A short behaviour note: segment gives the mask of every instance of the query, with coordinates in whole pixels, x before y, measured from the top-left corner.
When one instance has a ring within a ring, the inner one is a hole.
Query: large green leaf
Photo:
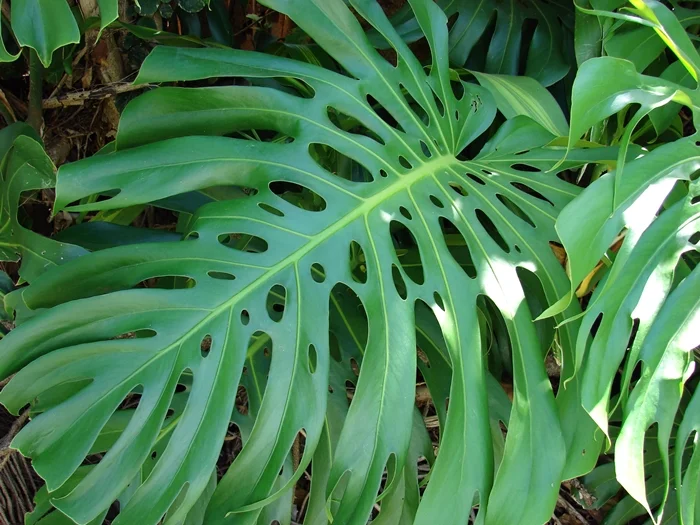
[[[22,197],[34,192],[54,186],[55,168],[40,144],[35,140],[36,134],[31,127],[23,123],[16,123],[0,131],[0,153],[2,160],[0,167],[0,259],[4,261],[22,261],[19,273],[23,280],[31,282],[50,267],[60,264],[85,253],[81,248],[69,244],[57,242],[32,231],[20,222],[18,215]]]
[[[41,61],[46,67],[50,65],[54,51],[66,45],[80,42],[81,34],[76,20],[67,2],[63,0],[13,0],[11,8],[12,28],[20,45],[32,48],[36,51]],[[100,11],[100,28],[103,29],[118,18],[118,0],[98,0]],[[4,47],[0,41],[0,61],[9,61],[15,58],[5,52]]]
[[[103,458],[71,493],[51,503],[79,523],[94,519],[133,481],[150,457],[182,373],[194,379],[182,414],[168,426],[169,437],[150,473],[135,490],[114,523],[156,524],[167,511],[167,523],[180,521],[204,492],[228,427],[241,374],[250,357],[250,342],[268,338],[271,358],[257,416],[243,448],[213,494],[204,520],[208,523],[256,523],[271,500],[286,493],[312,460],[327,476],[322,495],[335,523],[365,524],[372,510],[386,469],[388,495],[407,477],[414,415],[417,304],[429,308],[437,319],[452,373],[440,449],[414,523],[463,523],[478,504],[477,522],[539,524],[551,516],[562,476],[582,474],[595,463],[594,424],[575,401],[578,384],[573,375],[574,324],[560,332],[567,383],[555,401],[544,367],[547,334],[533,320],[543,307],[525,299],[524,288],[538,282],[545,304],[566,293],[569,281],[550,248],[557,214],[579,191],[556,176],[559,171],[596,160],[613,161],[616,153],[604,148],[566,151],[549,131],[523,114],[508,120],[487,144],[479,139],[496,119],[496,103],[487,88],[461,81],[456,97],[449,76],[447,17],[431,0],[410,2],[432,51],[432,66],[427,73],[374,1],[351,2],[354,9],[398,50],[398,66],[393,66],[370,45],[359,22],[341,0],[329,2],[269,0],[266,4],[288,15],[348,72],[344,75],[284,58],[236,50],[156,48],[139,73],[140,83],[238,76],[274,80],[301,91],[255,86],[156,89],[139,97],[125,109],[115,151],[61,168],[55,206],[77,211],[121,209],[219,186],[247,187],[248,197],[209,203],[195,211],[183,241],[120,246],[95,252],[47,274],[14,295],[39,312],[0,342],[0,376],[17,373],[0,394],[0,399],[13,413],[40,395],[50,404],[13,440],[54,492],[71,478],[114,411],[136,387],[143,388],[139,403],[125,430]],[[340,427],[328,428],[331,290],[342,282],[357,295],[367,316],[367,339],[351,405]],[[511,351],[514,396],[502,458],[496,473],[486,371],[478,311],[481,296],[489,297]],[[364,177],[344,178],[319,164],[328,151],[364,167]],[[294,476],[280,488],[280,474],[301,431],[306,445]],[[289,138],[271,142],[226,137],[250,129],[275,131]],[[420,271],[402,266],[407,252],[395,246],[397,230],[413,243],[411,255],[423,265]],[[451,253],[448,236],[460,237],[470,265]],[[340,127],[329,109],[356,123],[349,131]],[[171,286],[139,287],[154,278]],[[580,313],[575,303],[558,320]]]
[[[567,58],[567,47],[572,40],[573,20],[573,6],[562,2],[545,2],[541,0],[514,1],[509,0],[476,1],[452,0],[438,0],[439,4],[448,16],[456,15],[449,36],[449,54],[453,65],[461,67],[466,64],[470,67],[487,73],[513,75],[523,74],[536,79],[547,87],[563,78],[571,68]],[[409,7],[405,6],[391,19],[397,30],[408,43],[423,37],[419,23]],[[371,31],[370,38],[379,46],[385,47],[387,42],[380,31]],[[528,42],[527,50],[523,49],[525,34],[524,28],[530,24],[536,27]]]
[[[685,384],[694,369],[692,350],[700,343],[698,291],[699,268],[687,264],[683,254],[697,250],[697,237],[700,230],[697,172],[700,167],[697,134],[661,146],[629,163],[619,162],[616,170],[595,181],[564,209],[557,220],[557,230],[568,255],[572,289],[544,315],[559,311],[569,303],[576,287],[602,258],[612,263],[591,298],[580,326],[576,347],[576,371],[580,370],[581,402],[593,419],[607,435],[610,415],[618,403],[622,410],[620,434],[615,443],[615,471],[617,480],[630,495],[626,510],[614,510],[615,521],[642,507],[656,520],[661,520],[670,487],[670,456],[672,452],[672,429]],[[622,152],[631,141],[631,130],[650,110],[677,101],[689,107],[697,121],[700,107],[697,91],[666,80],[639,74],[631,62],[609,57],[589,60],[582,65],[574,87],[570,145],[594,124],[634,103],[641,105],[621,134]],[[635,4],[691,73],[699,68],[700,58],[682,27],[668,9],[651,0]],[[644,467],[645,435],[654,427],[660,464],[653,476],[654,490],[650,490],[650,475]],[[619,381],[620,396],[612,403],[613,383]],[[619,236],[623,238],[619,251],[608,250]]]
[[[32,48],[36,51],[41,61],[47,68],[50,64],[53,52],[63,46],[80,41],[80,32],[76,21],[70,8],[64,0],[14,0],[11,7],[12,27],[16,37],[20,45]]]

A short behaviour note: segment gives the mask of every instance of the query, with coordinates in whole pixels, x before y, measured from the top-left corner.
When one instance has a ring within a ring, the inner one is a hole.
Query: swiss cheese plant
[[[697,91],[635,72],[631,62],[605,56],[584,62],[574,85],[571,129],[554,97],[533,79],[449,69],[455,30],[471,12],[464,6],[450,34],[447,14],[433,0],[410,0],[411,14],[402,13],[412,37],[392,24],[375,0],[265,0],[264,4],[291,17],[338,65],[336,69],[252,51],[156,47],[139,71],[138,83],[165,84],[136,98],[124,110],[114,148],[58,170],[55,211],[100,212],[152,205],[178,211],[181,234],[107,229],[103,235],[129,235],[29,277],[31,284],[7,296],[6,307],[16,310],[18,325],[0,343],[0,377],[14,376],[0,393],[0,401],[14,414],[29,405],[32,420],[12,441],[46,483],[28,520],[40,524],[46,511],[77,523],[101,523],[113,501],[121,505],[115,524],[289,523],[293,485],[306,473],[312,477],[304,524],[389,524],[540,524],[550,519],[562,481],[592,472],[602,451],[615,439],[618,481],[647,512],[662,508],[675,470],[679,502],[691,524],[700,453],[684,463],[682,453],[668,453],[677,406],[688,408],[673,438],[685,442],[698,428],[698,400],[681,400],[697,343],[698,269],[683,258],[698,239],[697,144],[693,136],[647,152],[629,145],[634,126],[649,112],[671,101],[697,109]],[[696,80],[700,61],[691,41],[657,3],[640,1],[636,17],[661,34]],[[634,101],[642,107],[613,149],[578,140],[586,130]],[[533,51],[561,30],[551,24],[535,33],[527,66],[548,85],[562,78],[569,68],[558,55],[546,60]],[[425,380],[440,420],[437,455],[415,406],[416,369]],[[659,445],[663,499],[648,502],[645,489],[644,446],[653,437]],[[230,427],[239,430],[244,446],[218,483],[215,466]],[[574,296],[599,263],[615,259],[584,313]],[[593,162],[612,170],[581,193],[570,172]],[[553,347],[563,365],[555,393],[543,362]],[[513,378],[512,403],[492,374],[495,361]],[[423,65],[406,43],[421,36],[429,47],[429,66]],[[34,142],[21,136],[10,151],[19,167]],[[9,220],[16,220],[18,190],[7,194]],[[423,457],[432,466],[420,485],[416,464]],[[569,254],[566,266],[560,262],[560,241]],[[624,236],[619,253],[605,252]],[[223,85],[204,87],[211,78],[224,79]]]

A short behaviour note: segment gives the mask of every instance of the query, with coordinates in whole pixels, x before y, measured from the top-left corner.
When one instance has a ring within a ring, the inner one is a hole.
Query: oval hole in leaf
[[[271,214],[279,217],[283,217],[284,213],[276,208],[268,204],[263,202],[258,202],[258,206],[265,211]]]
[[[351,405],[355,395],[355,391],[356,389],[355,385],[352,381],[348,380],[345,381],[345,386],[346,396],[349,405]]]
[[[158,276],[143,280],[135,285],[135,288],[153,288],[174,290],[175,289],[187,289],[194,288],[196,284],[195,280],[186,276]]]
[[[316,349],[314,345],[310,343],[308,350],[308,358],[309,372],[313,374],[316,370],[317,364],[317,360],[318,358]]]
[[[211,349],[212,342],[212,338],[211,335],[207,335],[201,340],[200,344],[200,348],[202,357],[206,357],[208,356]]]
[[[355,182],[366,183],[371,182],[375,179],[372,174],[360,161],[346,156],[330,146],[318,143],[311,143],[308,148],[309,154],[315,163],[328,172],[341,178]],[[382,174],[380,171],[380,175],[386,176],[386,173]]]
[[[510,248],[509,246],[496,226],[490,218],[481,209],[476,209],[475,214],[485,231],[498,245],[501,249],[507,253],[510,253]]]
[[[376,133],[355,118],[337,109],[327,105],[327,115],[330,121],[339,129],[346,132],[367,137],[375,141],[381,145],[385,145],[385,141]]]
[[[226,233],[218,236],[218,242],[224,246],[240,251],[250,253],[264,253],[268,248],[268,243],[263,239],[257,236],[244,233]]]
[[[286,304],[286,294],[287,292],[285,287],[279,284],[272,287],[268,293],[267,300],[267,310],[268,314],[273,321],[280,322],[283,317]]]
[[[401,83],[400,85],[401,91],[405,99],[407,104],[421,122],[427,125],[429,121],[428,113],[426,111],[415,99],[406,89]]]
[[[227,280],[231,281],[236,279],[236,277],[232,274],[226,272],[212,271],[208,271],[207,274],[210,277],[214,279],[221,280]]]
[[[431,158],[432,154],[429,149],[427,145],[424,141],[420,141],[421,150],[423,154],[426,158]]]
[[[471,173],[466,173],[466,174],[471,180],[480,185],[486,185],[485,181],[484,181],[479,177]]]
[[[113,338],[111,339],[126,339],[145,338],[149,338],[154,337],[158,334],[155,330],[149,329],[139,329],[133,331],[127,332]]]
[[[455,260],[469,277],[473,279],[477,277],[476,267],[474,263],[466,240],[456,226],[448,219],[444,217],[440,217],[440,224],[443,236],[447,249]]]
[[[504,195],[500,194],[496,194],[496,196],[501,203],[512,213],[524,221],[528,223],[531,227],[535,228],[536,226],[530,217],[525,213],[523,209],[513,202],[511,199]]]
[[[243,311],[242,309],[240,316],[241,322],[244,326],[249,324],[250,320],[250,315],[248,311],[244,309]]]
[[[362,284],[367,283],[367,270],[365,253],[360,245],[355,241],[350,242],[349,254],[350,270],[352,278],[355,282]]]
[[[442,101],[432,88],[431,87],[431,91],[437,108],[440,114],[440,116],[444,117],[445,115],[445,106]]]
[[[536,190],[526,185],[519,182],[511,182],[510,184],[517,189],[522,192],[526,194],[537,198],[548,203],[554,207],[554,203],[545,196]]]
[[[315,282],[319,283],[323,283],[326,279],[325,270],[323,266],[319,263],[314,263],[310,268],[310,272],[312,277]]]
[[[432,203],[434,205],[439,208],[444,208],[444,204],[434,195],[430,195],[430,200]]]
[[[453,93],[456,99],[459,100],[464,96],[465,90],[462,81],[452,80],[451,79],[450,83],[452,90]]]
[[[366,98],[369,105],[373,112],[383,121],[389,126],[394,129],[404,132],[403,128],[400,125],[387,109],[376,99],[372,96],[368,94]]]
[[[279,197],[291,204],[301,209],[308,211],[323,211],[326,207],[326,201],[314,191],[296,183],[284,181],[274,181],[269,184],[270,190]]]
[[[412,169],[413,167],[411,163],[403,156],[399,156],[399,161],[402,167],[403,167],[407,169]]]
[[[433,297],[437,305],[440,309],[444,311],[445,309],[444,303],[439,293],[437,292],[438,291],[434,292]]]
[[[521,163],[517,163],[510,166],[512,167],[510,168],[520,171],[536,173],[541,173],[541,169],[525,164]]]
[[[410,213],[404,206],[400,206],[399,210],[402,216],[409,220],[413,219]]]
[[[459,195],[463,197],[467,197],[469,194],[465,188],[461,185],[455,182],[450,182],[449,185],[451,189]],[[442,207],[444,206],[439,206]]]

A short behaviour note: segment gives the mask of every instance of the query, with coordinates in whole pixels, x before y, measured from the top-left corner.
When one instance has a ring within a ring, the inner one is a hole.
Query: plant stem
[[[30,48],[29,51],[30,55],[29,63],[30,87],[27,122],[40,134],[43,123],[42,107],[43,83],[43,66],[35,50]]]

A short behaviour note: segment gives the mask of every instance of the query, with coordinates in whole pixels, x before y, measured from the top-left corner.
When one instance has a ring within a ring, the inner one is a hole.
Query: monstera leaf
[[[19,45],[34,49],[44,66],[49,67],[54,51],[66,45],[80,42],[81,34],[76,20],[68,3],[63,0],[13,0],[11,14],[12,28]],[[100,11],[100,24],[101,30],[118,18],[118,0],[98,0]],[[11,61],[18,57],[0,51],[0,61]]]
[[[455,16],[449,35],[449,54],[453,65],[460,67],[465,65],[487,73],[515,75],[522,74],[535,78],[547,87],[562,79],[570,69],[573,58],[568,48],[573,46],[573,5],[539,0],[512,1],[508,0],[494,0],[487,2],[473,2],[461,0],[439,0],[438,3],[449,17]],[[418,41],[423,35],[420,25],[408,4],[392,18],[392,22],[407,42]],[[387,41],[380,31],[371,31],[370,38],[379,46],[386,47]],[[534,26],[534,31],[530,34],[524,28]]]
[[[15,123],[0,131],[0,156],[2,160],[0,167],[0,260],[16,262],[23,259],[19,272],[22,279],[30,282],[49,268],[86,253],[82,248],[65,243],[60,243],[35,233],[22,224],[18,215],[22,197],[28,195],[33,191],[49,188],[55,184],[55,167],[41,145],[33,128],[23,123]]]
[[[598,179],[564,209],[557,220],[557,231],[568,254],[572,290],[546,313],[558,312],[571,300],[575,288],[602,258],[612,263],[586,309],[576,343],[576,368],[581,370],[581,402],[602,430],[608,433],[609,416],[619,403],[622,409],[621,428],[615,444],[615,469],[617,480],[654,519],[661,519],[670,486],[670,456],[674,448],[671,438],[676,413],[687,382],[695,368],[694,350],[700,343],[700,304],[698,296],[700,269],[688,254],[697,254],[700,228],[698,134],[663,145],[633,162],[619,163],[616,170]],[[592,59],[583,64],[574,85],[570,143],[576,140],[588,127],[633,103],[640,105],[621,131],[621,152],[628,147],[633,129],[652,109],[676,102],[688,107],[697,121],[700,110],[697,81],[700,70],[700,57],[677,17],[660,3],[650,0],[634,0],[642,22],[653,28],[667,43],[695,83],[693,90],[665,79],[638,74],[631,62],[609,57]],[[645,466],[645,435],[655,429],[661,470],[654,475],[655,489],[651,491]],[[691,490],[678,491],[686,500],[679,508],[685,508],[697,495]],[[619,400],[612,402],[613,382],[621,380]],[[612,68],[618,73],[614,80],[600,81]],[[618,251],[608,249],[622,237]],[[681,485],[680,468],[677,464],[677,489]],[[696,466],[690,470],[691,480],[697,477]],[[586,229],[575,225],[586,220]],[[674,453],[678,461],[684,454]]]
[[[138,394],[138,404],[123,431],[100,460],[68,494],[50,499],[58,510],[81,524],[96,518],[131,485],[133,491],[114,524],[179,523],[205,492],[232,418],[240,384],[259,405],[244,446],[212,495],[204,519],[206,523],[256,523],[273,500],[283,497],[312,462],[315,519],[345,524],[366,524],[378,498],[387,504],[382,509],[417,523],[466,523],[473,506],[478,506],[477,522],[539,524],[551,516],[561,479],[591,470],[601,445],[593,423],[577,402],[580,386],[572,368],[576,323],[567,323],[557,335],[565,363],[556,400],[542,364],[555,332],[533,318],[569,289],[568,277],[550,248],[557,215],[580,191],[557,176],[560,171],[597,160],[614,164],[617,153],[604,148],[570,151],[547,129],[523,113],[506,120],[488,142],[482,135],[497,122],[497,100],[485,86],[455,80],[449,71],[447,17],[432,0],[413,0],[410,5],[432,51],[432,68],[425,70],[373,0],[352,2],[354,13],[341,1],[269,0],[265,4],[288,15],[343,67],[346,75],[285,58],[237,50],[156,48],[142,68],[138,81],[152,83],[220,77],[247,77],[256,85],[197,88],[163,87],[144,94],[126,107],[114,151],[61,168],[55,208],[83,211],[120,209],[218,187],[239,187],[246,197],[207,203],[194,211],[181,241],[124,245],[89,254],[45,274],[12,297],[37,313],[0,342],[0,377],[16,374],[0,394],[0,401],[15,413],[38,398],[42,408],[11,444],[32,459],[50,494],[69,481],[124,400]],[[425,438],[415,431],[416,329],[431,330],[444,352],[425,350],[441,368],[427,383],[444,402],[439,453],[418,506],[414,468]],[[494,384],[487,371],[479,310],[485,305],[500,327],[514,382],[513,404],[507,417],[508,431],[503,448],[496,451],[489,393]],[[330,406],[347,368],[337,372],[334,346],[352,340],[362,356],[347,416]],[[397,49],[397,66],[390,63],[371,46],[355,14],[365,19]],[[347,311],[366,323],[364,334],[331,321]],[[353,308],[337,307],[338,285],[358,301]],[[289,453],[303,437],[303,451],[289,476]],[[251,381],[251,368],[260,359],[268,359],[261,381]],[[182,386],[188,397],[180,412],[171,407]],[[577,303],[559,313],[559,322],[580,312]],[[564,120],[550,96],[550,122]],[[272,141],[241,139],[250,129]],[[433,315],[436,323],[420,324],[424,315]]]

